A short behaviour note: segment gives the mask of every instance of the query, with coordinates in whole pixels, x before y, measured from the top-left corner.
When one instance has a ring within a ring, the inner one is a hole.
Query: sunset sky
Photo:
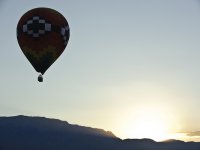
[[[0,83],[0,116],[12,116],[17,115],[40,116],[64,120],[70,123],[99,128],[111,131],[117,136],[123,139],[128,138],[151,138],[157,141],[168,139],[178,139],[186,141],[200,141],[200,0],[194,0],[83,0],[50,0],[46,1],[36,0],[0,0],[0,34],[1,48],[0,61],[1,74]],[[21,16],[27,11],[37,7],[47,7],[55,9],[64,15],[68,21],[71,34],[68,45],[61,57],[51,66],[45,74],[43,83],[38,83],[37,78],[38,74],[33,68],[23,54],[17,42],[16,33],[16,26]]]

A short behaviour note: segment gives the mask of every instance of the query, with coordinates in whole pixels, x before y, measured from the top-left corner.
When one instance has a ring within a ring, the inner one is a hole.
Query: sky
[[[0,63],[1,72],[0,85],[0,116],[13,116],[17,115],[40,116],[64,120],[70,123],[93,127],[111,131],[117,136],[123,139],[128,138],[151,138],[157,141],[174,138],[186,141],[200,141],[200,65],[200,0],[194,0],[100,0],[62,0],[56,1],[50,0],[46,1],[34,0],[0,0],[0,17],[1,21],[0,36],[1,48]],[[37,80],[38,73],[34,69],[23,54],[17,42],[16,33],[16,26],[21,16],[27,11],[37,7],[48,7],[56,10],[63,14],[68,21],[70,28],[70,37],[68,45],[64,52],[59,58],[47,71],[44,76],[44,82],[40,84]]]

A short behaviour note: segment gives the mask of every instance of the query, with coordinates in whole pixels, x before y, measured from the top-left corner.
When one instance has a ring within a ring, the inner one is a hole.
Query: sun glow
[[[147,138],[152,139],[156,141],[161,141],[166,140],[172,138],[172,136],[170,133],[171,126],[173,123],[169,118],[168,114],[163,113],[161,110],[145,109],[144,110],[146,111],[142,111],[134,112],[134,115],[131,116],[131,120],[129,117],[129,122],[127,126],[126,124],[126,136],[130,138],[138,139]]]
[[[167,125],[164,121],[157,118],[150,117],[146,116],[148,117],[137,118],[134,122],[135,122],[133,126],[132,127],[130,134],[136,138],[149,138],[153,139],[157,141],[164,140],[168,138],[168,129]]]

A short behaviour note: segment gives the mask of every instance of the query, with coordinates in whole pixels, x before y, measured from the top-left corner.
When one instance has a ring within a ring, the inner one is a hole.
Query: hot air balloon
[[[66,47],[67,46],[70,34],[70,31],[68,23],[64,16],[57,11],[49,8],[35,8],[31,10],[30,10],[23,15],[20,19],[17,26],[17,39],[20,47],[22,51],[26,57],[35,69],[40,74],[38,77],[38,81],[40,82],[44,81],[42,76],[47,70],[57,59],[63,52]]]

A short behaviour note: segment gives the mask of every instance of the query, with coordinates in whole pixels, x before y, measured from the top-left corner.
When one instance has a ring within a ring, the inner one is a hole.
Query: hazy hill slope
[[[111,132],[107,132],[103,130],[75,125],[72,125],[66,122],[54,119],[49,119],[41,117],[35,117],[17,116],[15,117],[0,117],[0,150],[4,149],[6,150],[10,149],[15,150],[42,150],[46,149],[51,150],[60,150],[68,148],[72,150],[75,149],[83,149],[94,148],[98,145],[104,146],[108,139],[117,139]]]

